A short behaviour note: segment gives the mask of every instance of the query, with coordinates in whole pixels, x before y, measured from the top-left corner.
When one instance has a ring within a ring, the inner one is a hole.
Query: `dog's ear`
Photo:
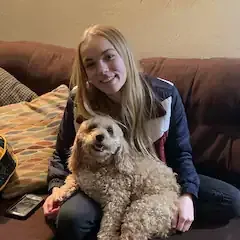
[[[68,166],[69,170],[73,173],[77,172],[80,166],[81,162],[81,155],[82,157],[81,151],[82,153],[81,146],[81,141],[79,137],[77,135],[74,141],[74,143],[71,149],[71,154],[68,160]]]
[[[134,169],[134,163],[130,155],[129,149],[129,145],[128,144],[124,138],[122,138],[121,145],[116,153],[114,157],[115,165],[115,166],[118,170],[120,173],[131,174],[133,173]]]

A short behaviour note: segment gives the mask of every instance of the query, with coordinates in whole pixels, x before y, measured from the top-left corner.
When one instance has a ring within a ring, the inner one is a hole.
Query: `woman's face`
[[[122,58],[118,53],[113,46],[108,40],[103,37],[99,36],[92,36],[87,42],[83,44],[80,50],[83,63],[88,79],[89,83],[94,85],[94,86],[114,100],[119,101],[121,97],[120,90],[123,86],[125,84],[127,75],[126,71],[126,67]]]

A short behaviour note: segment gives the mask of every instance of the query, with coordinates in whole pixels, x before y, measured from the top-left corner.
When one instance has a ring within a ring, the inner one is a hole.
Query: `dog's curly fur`
[[[167,237],[170,232],[172,219],[176,213],[180,189],[173,171],[158,159],[147,159],[142,157],[139,153],[135,153],[130,149],[125,139],[122,131],[119,125],[110,117],[97,116],[82,123],[77,133],[72,149],[72,153],[69,159],[69,168],[72,173],[66,179],[65,184],[61,187],[57,198],[61,201],[71,196],[73,192],[79,188],[96,201],[100,203],[103,209],[103,216],[98,237],[99,240],[146,240],[154,236]]]

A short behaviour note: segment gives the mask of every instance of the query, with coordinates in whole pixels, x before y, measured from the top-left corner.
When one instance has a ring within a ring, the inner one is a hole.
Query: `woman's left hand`
[[[192,197],[190,194],[183,194],[179,199],[179,205],[178,212],[177,216],[173,219],[172,226],[175,229],[182,232],[185,232],[189,230],[193,221],[194,221],[194,207]]]

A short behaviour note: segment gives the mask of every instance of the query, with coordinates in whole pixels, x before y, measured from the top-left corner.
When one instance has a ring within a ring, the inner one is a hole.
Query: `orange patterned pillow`
[[[59,126],[69,93],[69,88],[65,85],[61,85],[56,89],[37,98],[30,102],[22,102],[1,107],[0,108],[0,134],[4,135],[11,146],[12,146],[14,153],[18,159],[18,166],[15,173],[7,184],[2,193],[3,198],[8,199],[34,191],[47,186],[47,179],[48,161],[54,150]]]

